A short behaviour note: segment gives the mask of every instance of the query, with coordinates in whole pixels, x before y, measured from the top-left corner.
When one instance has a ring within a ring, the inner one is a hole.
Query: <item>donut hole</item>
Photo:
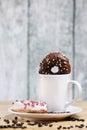
[[[56,74],[59,70],[58,66],[54,66],[51,68],[51,72],[55,74],[55,72]]]

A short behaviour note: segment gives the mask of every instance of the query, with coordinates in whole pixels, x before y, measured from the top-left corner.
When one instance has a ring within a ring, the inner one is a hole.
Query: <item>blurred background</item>
[[[86,101],[87,97],[87,0],[0,0],[0,93],[0,100],[5,100],[28,99],[36,99],[37,77],[39,65],[44,56],[51,52],[58,51],[64,53],[70,60],[72,67],[72,79],[74,79],[80,82],[82,86],[83,91],[81,99]]]

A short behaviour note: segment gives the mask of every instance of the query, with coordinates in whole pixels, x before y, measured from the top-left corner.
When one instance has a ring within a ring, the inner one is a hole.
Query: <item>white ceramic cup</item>
[[[74,80],[70,80],[70,74],[58,75],[50,75],[38,74],[38,85],[37,92],[38,100],[45,101],[47,104],[48,108],[48,112],[64,112],[66,108],[74,102],[76,102],[78,98],[80,98],[82,91],[81,85],[76,81]],[[78,88],[78,92],[74,99],[71,100],[73,101],[69,101],[68,97],[69,93],[69,87],[74,86],[73,84],[76,84],[74,85]]]

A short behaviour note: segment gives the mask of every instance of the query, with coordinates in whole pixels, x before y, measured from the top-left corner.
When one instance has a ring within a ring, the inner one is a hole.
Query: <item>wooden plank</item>
[[[27,37],[27,0],[23,1],[19,0],[15,1],[16,0],[7,0],[9,1],[4,0],[0,0],[0,92],[1,92],[0,96],[0,100],[6,100],[23,99],[27,98]]]
[[[44,56],[48,54],[49,52],[58,51],[63,52],[70,60],[72,64],[72,40],[73,42],[72,35],[72,28],[73,10],[73,5],[72,1],[68,0],[47,0],[42,0],[44,1],[38,0],[30,0],[29,17],[30,30],[29,34],[30,48],[30,85],[30,98],[32,99],[36,99],[37,78],[39,64]]]
[[[82,99],[87,100],[87,34],[86,36],[87,30],[87,1],[85,0],[76,0],[76,23],[75,27],[76,25],[75,32],[75,44],[76,42],[75,47],[76,48],[75,51],[76,51],[75,58],[75,76],[76,80],[77,80],[81,83],[83,90]]]

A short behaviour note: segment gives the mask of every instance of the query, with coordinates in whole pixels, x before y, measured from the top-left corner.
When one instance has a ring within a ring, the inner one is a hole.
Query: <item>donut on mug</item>
[[[65,74],[69,74],[71,71],[71,66],[69,60],[66,56],[59,52],[53,52],[51,53],[50,53],[44,58],[40,64],[39,73],[40,74],[48,74],[57,75],[60,74],[58,75]]]

